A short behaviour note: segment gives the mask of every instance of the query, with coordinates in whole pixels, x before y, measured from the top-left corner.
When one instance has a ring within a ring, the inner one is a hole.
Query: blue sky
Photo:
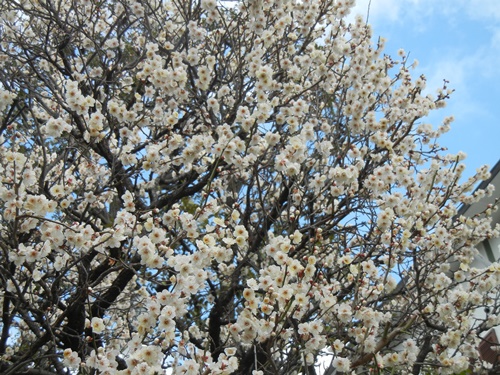
[[[467,166],[466,176],[470,176],[480,165],[487,164],[491,167],[500,159],[500,0],[371,0],[369,22],[373,26],[374,36],[382,36],[387,39],[385,53],[397,57],[397,51],[401,48],[410,53],[410,60],[417,59],[420,65],[413,72],[414,77],[424,74],[427,78],[427,91],[432,93],[443,84],[443,79],[450,81],[449,87],[456,89],[446,108],[435,112],[426,121],[437,126],[445,116],[454,115],[455,119],[450,132],[442,138],[440,144],[448,148],[450,152],[464,151],[468,156],[465,162]],[[353,13],[361,14],[366,18],[369,0],[357,0]]]

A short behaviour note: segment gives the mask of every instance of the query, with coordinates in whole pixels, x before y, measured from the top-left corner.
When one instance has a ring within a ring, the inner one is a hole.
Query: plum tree
[[[476,244],[499,233],[490,223],[490,209],[469,219],[457,214],[460,204],[476,202],[493,189],[474,190],[476,183],[489,177],[487,166],[463,182],[464,154],[450,155],[437,141],[449,128],[451,117],[435,128],[424,121],[429,112],[444,105],[451,92],[446,83],[433,95],[425,94],[426,77],[411,78],[412,64],[403,50],[396,59],[383,54],[384,38],[374,41],[371,27],[360,18],[346,22],[353,0],[245,0],[234,3],[203,0],[12,0],[0,2],[0,268],[1,298],[0,372],[4,374],[294,374],[391,372],[416,374],[437,369],[445,375],[483,366],[476,351],[483,332],[498,323],[500,267],[496,262],[484,270],[471,267]],[[475,309],[487,305],[493,313],[486,319],[473,318]]]

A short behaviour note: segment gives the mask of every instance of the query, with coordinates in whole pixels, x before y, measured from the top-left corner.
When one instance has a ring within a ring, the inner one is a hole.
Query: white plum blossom
[[[101,333],[105,328],[104,324],[103,319],[97,317],[93,317],[90,323],[90,325],[92,329],[93,332],[97,334]]]

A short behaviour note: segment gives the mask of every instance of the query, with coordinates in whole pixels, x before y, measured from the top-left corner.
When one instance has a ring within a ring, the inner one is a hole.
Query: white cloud
[[[401,4],[405,1],[397,0],[358,0],[352,12],[353,15],[359,14],[366,18],[367,15],[369,15],[369,24],[375,23],[379,20],[388,20],[394,22],[398,21],[400,16]]]
[[[463,6],[465,6],[468,13],[470,17],[477,19],[483,19],[496,21],[500,20],[500,1],[496,0],[472,0],[466,1],[462,0],[461,2]]]
[[[500,51],[500,27],[496,27],[492,28],[492,33],[491,44],[492,48],[499,49]]]
[[[453,21],[466,15],[472,19],[497,21],[500,20],[500,1],[498,0],[408,0],[358,0],[353,10],[353,14],[361,14],[365,17],[369,8],[370,10],[370,23],[376,23],[384,21],[402,22],[409,19],[414,20],[423,19],[430,14],[441,14],[447,18],[447,21]]]
[[[442,87],[445,80],[449,81],[447,87],[456,91],[452,94],[452,107],[451,112],[459,118],[480,111],[480,104],[469,93],[468,89],[474,77],[470,72],[477,72],[478,68],[481,64],[481,59],[479,55],[473,55],[461,58],[454,54],[448,54],[439,60],[433,61],[431,65],[422,67],[427,77],[427,89],[428,93],[435,94],[436,90]]]

